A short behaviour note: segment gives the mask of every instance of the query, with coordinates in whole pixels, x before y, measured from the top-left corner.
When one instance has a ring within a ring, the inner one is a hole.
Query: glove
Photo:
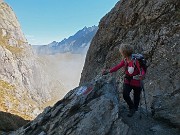
[[[106,75],[110,73],[108,70],[103,70],[102,75]]]

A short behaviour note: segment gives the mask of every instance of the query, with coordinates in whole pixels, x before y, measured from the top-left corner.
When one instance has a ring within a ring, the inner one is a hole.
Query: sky
[[[79,30],[83,29],[85,26],[90,27],[94,25],[98,26],[100,19],[110,11],[115,5],[119,0],[4,0],[7,4],[11,6],[16,15],[21,26],[23,32],[28,41],[32,45],[45,45],[55,41],[59,42],[64,39],[75,34]]]

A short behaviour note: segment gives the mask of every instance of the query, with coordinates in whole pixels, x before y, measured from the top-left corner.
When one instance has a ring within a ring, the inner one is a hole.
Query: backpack
[[[147,69],[148,65],[147,67],[147,62],[143,55],[138,53],[134,54],[132,54],[131,58],[132,56],[132,60],[134,60],[134,64],[136,60],[138,60],[140,65],[140,67],[141,69],[142,67],[146,74]]]

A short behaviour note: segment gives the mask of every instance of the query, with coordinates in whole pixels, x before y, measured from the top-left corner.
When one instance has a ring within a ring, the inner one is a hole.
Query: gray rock
[[[150,112],[150,107],[153,101],[154,96],[161,95],[164,97],[159,99],[155,100],[162,103],[163,108],[160,112],[156,109],[158,115],[155,116],[166,119],[169,122],[179,127],[178,121],[180,121],[179,113],[180,109],[180,104],[174,104],[176,99],[178,102],[178,97],[174,98],[170,96],[165,97],[163,95],[168,94],[174,93],[179,88],[180,84],[180,68],[179,64],[180,52],[180,15],[180,1],[178,0],[141,0],[137,1],[131,0],[120,0],[116,5],[111,11],[102,18],[99,24],[99,28],[94,38],[91,43],[90,47],[87,54],[85,64],[82,73],[80,84],[81,85],[89,81],[94,78],[98,73],[99,75],[104,67],[109,68],[114,66],[118,64],[122,58],[119,53],[118,49],[121,43],[127,43],[131,44],[134,48],[136,53],[140,53],[144,54],[148,61],[149,66],[146,77],[145,82],[146,97],[148,102],[148,109]],[[119,81],[119,85],[122,86],[123,70],[116,72],[112,75]],[[165,98],[168,102],[168,106],[166,101],[164,102]]]
[[[49,113],[44,112],[41,116],[43,117],[40,117],[36,118],[36,121],[40,121],[38,119],[45,119],[44,121],[45,122],[38,123],[39,126],[37,128],[44,126],[51,125],[49,129],[50,130],[46,130],[47,134],[74,134],[78,135],[83,134],[107,134],[111,129],[113,124],[119,117],[118,113],[119,109],[119,101],[117,92],[114,86],[113,87],[113,82],[109,83],[103,83],[100,81],[95,83],[92,91],[87,95],[82,95],[84,94],[79,95],[75,94],[78,92],[79,87],[75,89],[67,95],[59,105],[56,104],[54,107],[52,107]],[[37,134],[38,129],[33,129],[35,130],[29,130],[25,133],[27,134]],[[50,119],[48,116],[46,120],[45,117],[51,113],[53,113],[52,114]],[[21,133],[19,133],[19,131],[16,131],[18,134],[25,134],[24,133],[22,133],[26,131],[21,131]],[[60,109],[59,113],[55,113],[57,109]],[[87,88],[91,86],[90,84],[87,84]],[[123,121],[119,121],[120,124]]]
[[[37,135],[48,135],[43,131],[39,134]]]
[[[152,130],[154,132],[161,131],[162,129],[163,128],[159,125],[157,125],[153,126],[150,130]]]
[[[60,101],[55,104],[49,111],[45,111],[34,120],[25,126],[14,132],[13,131],[13,135],[26,135],[39,134],[43,131],[49,135],[110,135],[154,135],[154,133],[168,135],[178,135],[178,131],[171,127],[165,126],[149,117],[146,117],[146,115],[142,114],[142,119],[139,119],[138,113],[131,118],[127,117],[127,110],[124,105],[119,103],[119,94],[115,84],[115,80],[108,76],[97,79],[86,84],[87,90],[90,90],[87,88],[93,87],[92,91],[88,93],[82,93],[81,95],[77,95],[77,93],[81,87],[80,86],[71,91]],[[159,125],[162,130],[158,130],[154,125]],[[58,113],[54,113],[55,110],[60,110]],[[44,122],[38,122],[43,120],[44,118]],[[50,115],[52,117],[46,117]],[[39,126],[33,126],[37,124]],[[157,130],[155,133],[155,128]]]
[[[154,114],[154,118],[164,121],[165,121],[176,127],[180,128],[180,120],[179,122],[180,114],[180,108],[178,107],[180,99],[180,90],[177,90],[170,94],[162,95],[161,95],[154,97],[154,99],[152,103],[152,106],[151,106],[153,114]]]

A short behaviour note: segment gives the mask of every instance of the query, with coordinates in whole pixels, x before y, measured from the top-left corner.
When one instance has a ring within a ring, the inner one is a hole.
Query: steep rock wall
[[[106,67],[107,68],[114,66],[120,62],[121,58],[118,49],[121,43],[127,43],[131,44],[135,48],[135,52],[143,53],[148,60],[149,65],[147,75],[145,81],[145,85],[149,109],[153,101],[152,107],[155,114],[158,110],[158,118],[167,120],[179,127],[180,123],[179,114],[180,108],[179,104],[173,104],[178,102],[180,90],[180,45],[180,0],[162,0],[158,1],[154,0],[120,0],[116,5],[111,11],[102,18],[99,24],[99,29],[94,38],[91,44],[87,54],[85,64],[81,76],[81,80],[80,84],[82,84],[89,81],[93,78],[98,74],[101,74],[101,70]],[[166,95],[173,95],[175,91],[176,102],[169,100],[168,104],[162,100],[153,100],[153,97],[158,95],[164,99],[171,97]],[[112,74],[118,79],[122,85],[122,76],[123,72],[122,70]],[[165,112],[164,109],[171,106],[175,109],[167,108]],[[167,117],[165,116],[170,115]]]
[[[2,0],[0,3],[0,91],[1,95],[0,104],[0,110],[6,112],[12,113],[20,116],[26,119],[31,119],[41,112],[44,103],[52,99],[51,93],[62,88],[60,83],[53,80],[50,81],[48,76],[43,69],[43,63],[40,64],[40,60],[37,57],[33,52],[31,47],[28,43],[22,31],[19,23],[16,16],[11,8],[5,3]],[[59,95],[58,94],[53,95]]]

